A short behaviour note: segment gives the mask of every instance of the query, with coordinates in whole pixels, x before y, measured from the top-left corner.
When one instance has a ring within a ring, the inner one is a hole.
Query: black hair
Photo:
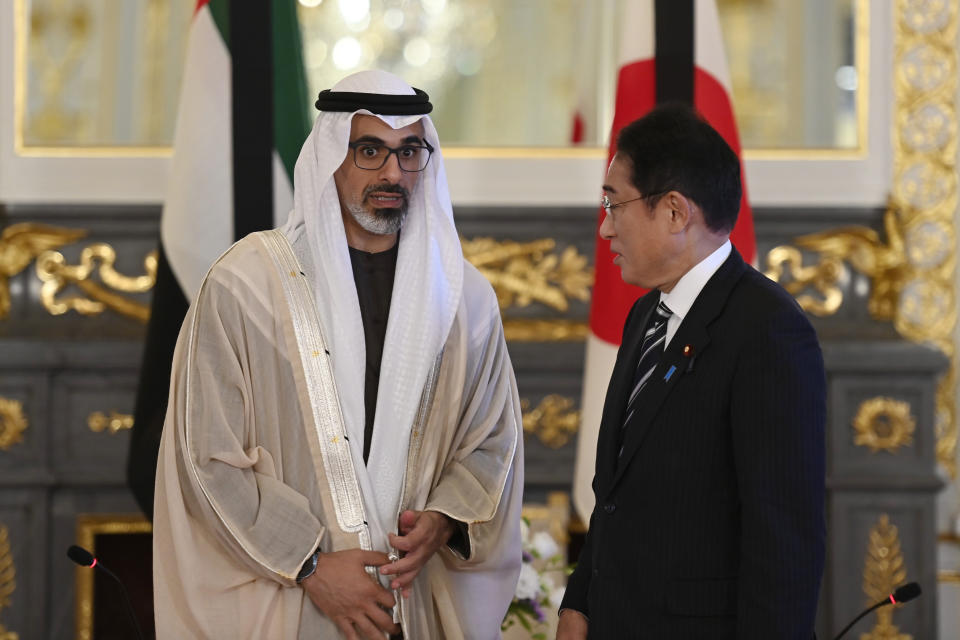
[[[693,108],[681,103],[666,103],[656,107],[644,116],[622,128],[617,139],[617,154],[631,160],[631,182],[646,198],[648,206],[654,207],[661,197],[671,190],[678,191],[696,203],[702,209],[706,224],[711,230],[729,232],[735,224],[739,210],[742,190],[739,158],[716,130],[707,123]]]

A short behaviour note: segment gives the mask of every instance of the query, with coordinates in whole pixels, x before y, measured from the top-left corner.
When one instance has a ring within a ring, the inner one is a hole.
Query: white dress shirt
[[[668,345],[705,285],[731,253],[732,247],[728,239],[726,242],[683,275],[674,287],[669,293],[660,292],[660,299],[673,313],[668,320],[664,348]]]

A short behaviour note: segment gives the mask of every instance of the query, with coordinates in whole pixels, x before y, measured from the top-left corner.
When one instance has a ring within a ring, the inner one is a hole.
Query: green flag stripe
[[[230,45],[230,35],[228,5],[228,0],[210,0],[207,5],[211,13],[212,18],[228,49]]]
[[[311,128],[311,102],[307,93],[307,85],[302,55],[302,45],[297,17],[296,0],[273,0],[272,7],[273,90],[274,144],[292,185],[294,166],[301,147]]]
[[[292,185],[294,166],[301,147],[311,128],[311,101],[309,97],[302,56],[302,46],[296,8],[296,0],[273,0],[271,9],[272,23],[273,89],[274,145]],[[208,6],[215,24],[228,49],[230,45],[230,33],[228,0],[210,0]]]

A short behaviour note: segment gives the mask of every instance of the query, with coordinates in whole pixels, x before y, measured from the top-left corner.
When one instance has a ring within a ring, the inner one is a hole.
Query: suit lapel
[[[703,288],[669,344],[660,362],[642,391],[638,406],[630,422],[625,428],[622,452],[616,452],[616,471],[607,491],[612,490],[649,433],[658,412],[680,379],[689,372],[696,358],[700,356],[710,343],[709,325],[721,313],[734,286],[745,271],[746,265],[735,248]],[[688,345],[690,355],[685,355],[684,350]]]
[[[617,462],[619,434],[624,417],[627,399],[632,390],[634,371],[642,344],[643,331],[659,299],[659,292],[651,292],[641,299],[634,319],[628,321],[630,325],[625,332],[624,341],[620,348],[605,399],[598,442],[596,472],[600,481],[599,487],[606,486],[616,467]]]

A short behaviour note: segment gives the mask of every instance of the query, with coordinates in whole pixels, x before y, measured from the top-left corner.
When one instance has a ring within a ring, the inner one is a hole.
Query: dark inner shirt
[[[389,250],[377,253],[369,253],[349,247],[353,273],[358,296],[366,347],[364,402],[365,406],[365,418],[363,460],[367,461],[371,445],[380,375],[380,370],[391,300],[399,242]]]

